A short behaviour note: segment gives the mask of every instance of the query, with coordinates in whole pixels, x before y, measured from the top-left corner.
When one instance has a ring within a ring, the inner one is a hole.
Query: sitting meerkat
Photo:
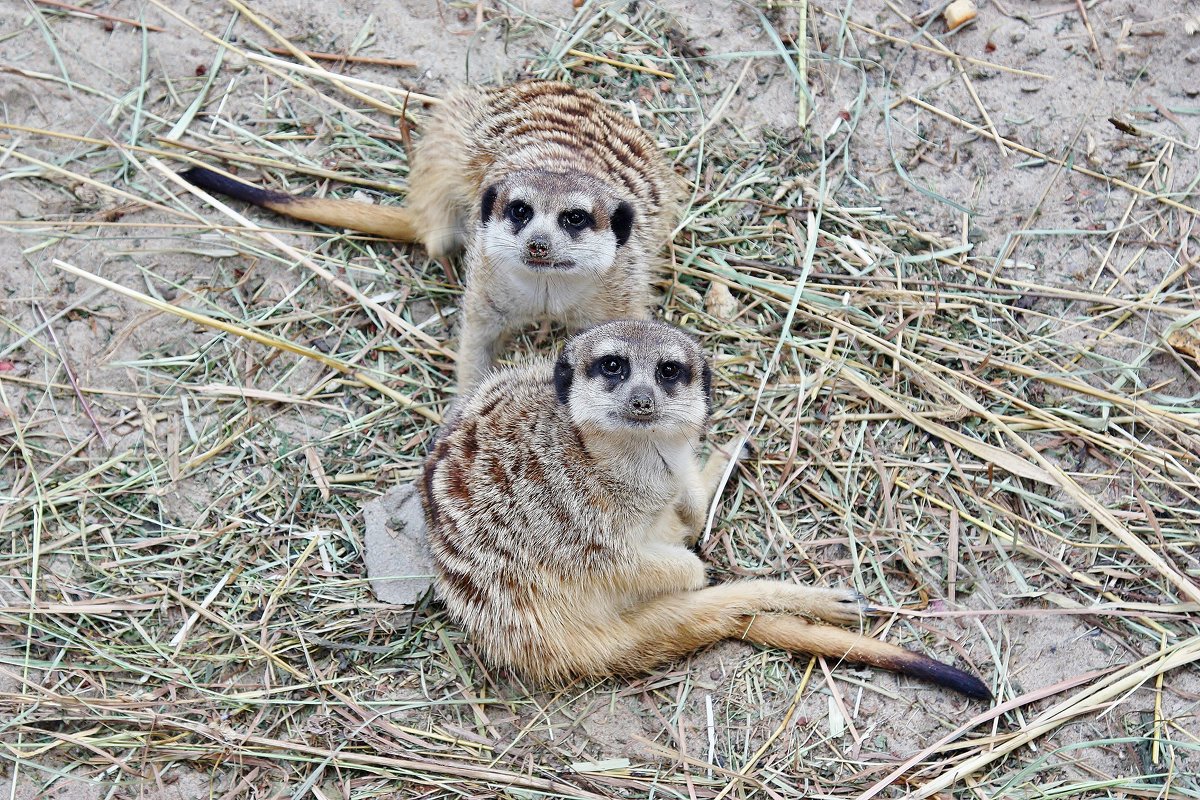
[[[650,267],[677,222],[680,182],[649,135],[633,121],[607,107],[597,95],[560,82],[528,81],[491,89],[465,88],[453,93],[435,109],[414,152],[406,206],[396,207],[302,197],[260,189],[200,167],[181,173],[190,183],[296,218],[424,244],[432,258],[443,257],[465,243],[464,297],[458,378],[460,395],[472,387],[492,368],[499,348],[511,330],[547,319],[575,329],[615,318],[644,318],[648,315]]]
[[[977,677],[905,649],[822,623],[855,624],[865,609],[854,591],[808,587],[775,580],[751,580],[708,586],[703,563],[691,549],[728,461],[714,456],[702,467],[696,455],[710,415],[710,369],[697,343],[672,326],[648,321],[616,321],[590,328],[569,340],[556,363],[544,360],[494,373],[463,401],[459,415],[443,429],[424,467],[420,486],[440,598],[488,659],[540,682],[642,672],[725,638],[743,639],[784,649],[869,664],[924,678],[980,700],[991,694]]]

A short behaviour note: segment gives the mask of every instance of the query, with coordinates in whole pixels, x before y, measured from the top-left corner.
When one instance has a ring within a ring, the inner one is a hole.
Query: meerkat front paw
[[[424,236],[423,242],[430,258],[437,261],[447,259],[460,249],[462,243],[461,232],[457,225],[447,224],[443,224],[436,226],[431,226]]]
[[[693,551],[677,544],[676,546],[669,548],[672,552],[672,559],[677,566],[678,574],[681,581],[681,588],[690,591],[702,589],[708,585],[707,567],[704,563]]]
[[[738,463],[757,456],[758,450],[748,434],[744,436],[737,436],[720,445],[712,444],[714,455],[718,454],[722,455],[721,461],[726,464],[731,460]]]

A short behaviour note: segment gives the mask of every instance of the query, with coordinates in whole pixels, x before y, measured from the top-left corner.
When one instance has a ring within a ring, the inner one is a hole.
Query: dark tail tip
[[[202,167],[192,167],[178,174],[185,180],[206,191],[218,193],[259,206],[286,203],[293,199],[286,193],[264,190],[230,178],[212,170]]]
[[[993,698],[992,693],[980,679],[968,673],[946,664],[914,653],[914,658],[905,662],[900,668],[903,673],[915,677],[924,679],[957,692],[973,699],[990,702]]]

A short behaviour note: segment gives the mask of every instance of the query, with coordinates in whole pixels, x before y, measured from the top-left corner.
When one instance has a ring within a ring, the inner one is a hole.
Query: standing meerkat
[[[974,698],[990,699],[990,692],[978,678],[911,651],[823,623],[852,624],[860,620],[862,598],[854,591],[807,587],[776,580],[751,580],[708,586],[703,563],[691,549],[728,461],[714,456],[702,467],[696,454],[710,414],[710,370],[698,345],[674,327],[650,321],[617,321],[588,329],[569,340],[556,364],[546,360],[494,373],[462,402],[460,414],[444,428],[425,465],[420,487],[441,599],[491,663],[510,667],[537,681],[642,672],[725,638],[744,639],[789,650],[865,663],[927,679]]]
[[[528,81],[491,89],[467,88],[454,92],[435,109],[412,156],[407,202],[404,208],[302,197],[259,189],[200,167],[182,173],[191,183],[296,218],[425,245],[431,257],[443,257],[465,244],[464,297],[458,373],[460,395],[473,386],[493,367],[498,349],[511,330],[548,319],[575,329],[615,318],[644,318],[648,315],[650,268],[677,221],[680,183],[650,136],[633,121],[607,107],[597,95],[560,82]]]

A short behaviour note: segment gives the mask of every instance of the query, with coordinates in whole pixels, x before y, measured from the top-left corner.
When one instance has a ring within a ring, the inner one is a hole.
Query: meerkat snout
[[[550,241],[547,237],[539,236],[534,236],[529,239],[527,243],[527,247],[530,259],[544,261],[548,260],[552,253]]]
[[[655,410],[655,401],[652,391],[647,387],[637,387],[631,391],[628,403],[629,413],[636,418],[642,419],[652,417]]]
[[[711,407],[711,371],[699,345],[676,328],[662,323],[626,320],[595,326],[573,337],[564,348],[555,366],[555,386],[560,402],[568,406],[572,420],[583,429],[610,432],[624,432],[689,439],[702,433]]]

